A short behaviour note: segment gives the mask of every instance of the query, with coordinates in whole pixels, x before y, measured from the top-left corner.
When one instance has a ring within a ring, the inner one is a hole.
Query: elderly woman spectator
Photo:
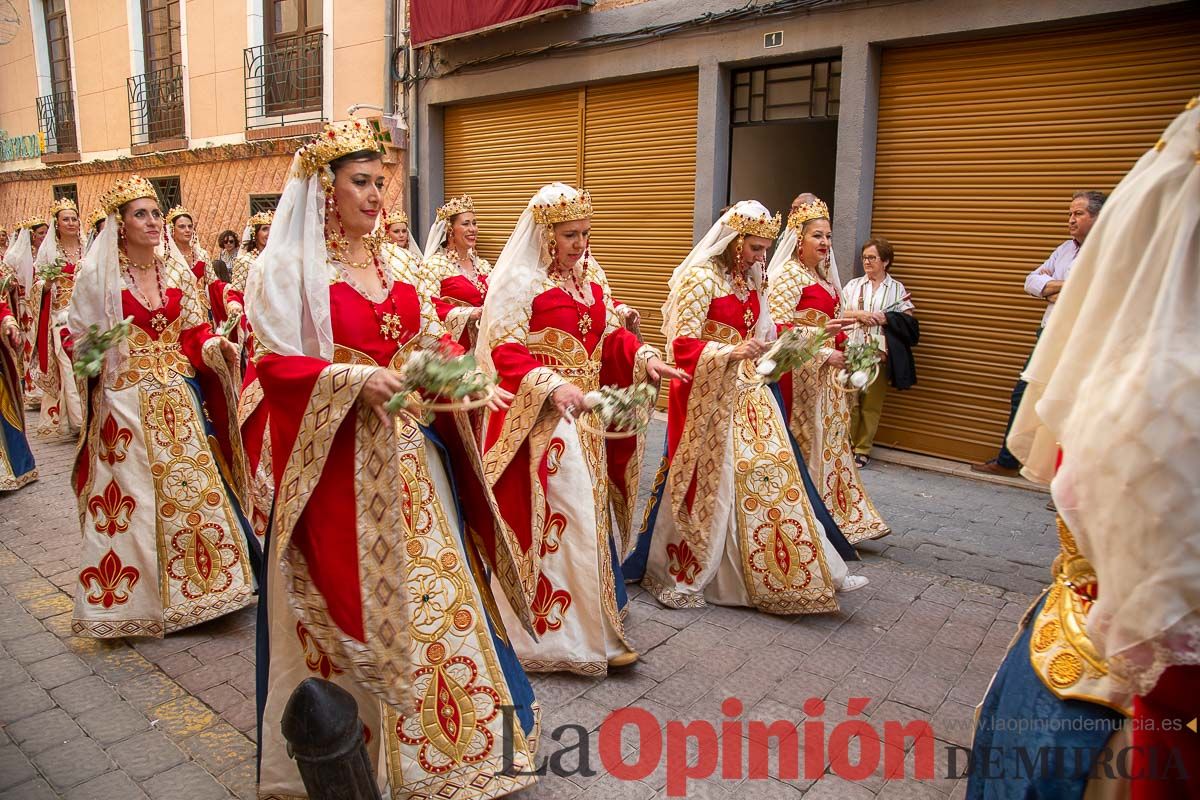
[[[880,364],[880,375],[860,395],[851,412],[851,437],[857,465],[863,468],[870,460],[869,455],[880,422],[888,379],[899,388],[907,388],[915,382],[915,372],[911,367],[911,352],[898,353],[897,348],[909,348],[916,343],[916,325],[912,315],[914,307],[903,284],[890,275],[895,251],[888,240],[882,237],[872,237],[864,244],[861,252],[864,275],[850,280],[843,289],[843,317],[853,319],[859,324],[849,337],[869,337],[874,339],[884,354]],[[893,369],[893,357],[904,359]]]

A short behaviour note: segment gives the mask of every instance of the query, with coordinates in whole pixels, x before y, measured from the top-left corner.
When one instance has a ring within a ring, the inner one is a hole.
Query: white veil
[[[435,215],[435,219],[427,235],[424,251],[419,253],[422,260],[426,262],[440,251],[445,240],[448,226],[447,221]],[[410,244],[411,246],[414,242],[410,225]]]
[[[123,319],[122,293],[124,285],[119,262],[117,213],[109,213],[103,230],[95,239],[76,269],[74,284],[67,312],[67,326],[76,340],[83,336],[90,325],[96,325],[101,332],[110,329]],[[115,369],[128,354],[127,339],[122,339],[118,346],[107,351],[106,360],[110,369]]]
[[[31,232],[29,228],[23,226],[15,235],[4,255],[4,260],[13,270],[27,297],[32,287],[35,269],[31,243]]]
[[[677,290],[685,275],[694,267],[702,266],[721,255],[740,233],[727,223],[734,213],[753,218],[771,216],[765,206],[756,200],[739,201],[725,211],[673,272],[668,284],[668,298],[662,309],[664,322],[662,329],[668,343],[674,340],[680,323],[676,302]],[[750,270],[748,284],[758,292],[760,309],[754,332],[755,337],[765,341],[775,339],[775,326],[769,314],[764,277],[765,270],[761,267]]]
[[[541,292],[549,263],[549,255],[543,239],[542,226],[534,221],[532,209],[534,205],[553,205],[562,198],[573,202],[580,192],[561,181],[541,187],[529,201],[491,271],[479,326],[476,354],[477,361],[486,369],[492,370],[491,343],[508,331],[516,329],[527,321],[533,299]],[[435,224],[426,243],[426,251],[442,239],[434,237],[439,227]],[[443,221],[441,237],[445,226]]]
[[[784,229],[776,244],[776,248],[768,265],[767,274],[769,283],[773,284],[782,279],[786,263],[794,258],[798,259],[796,252],[799,241],[799,234],[789,223]],[[839,298],[842,293],[842,280],[836,262],[834,251],[830,248],[827,262],[818,268],[825,271],[827,279],[835,286]]]
[[[1195,321],[1200,305],[1200,200],[1200,106],[1195,99],[1115,188],[1086,240],[1024,375],[1028,386],[1007,442],[1032,479],[1051,483],[1056,505],[1097,574],[1100,595],[1089,615],[1089,633],[1115,675],[1127,681],[1138,695],[1147,693],[1169,666],[1200,663],[1200,420],[1200,360],[1195,353]],[[1055,476],[1054,468],[1060,444],[1063,461]],[[1130,231],[1141,232],[1136,243],[1129,242]]]
[[[267,351],[286,356],[305,355],[332,361],[333,341],[329,295],[329,276],[324,229],[324,195],[320,178],[327,165],[307,177],[304,172],[301,153],[297,152],[273,218],[270,237],[249,275],[245,295],[245,312],[258,340]]]

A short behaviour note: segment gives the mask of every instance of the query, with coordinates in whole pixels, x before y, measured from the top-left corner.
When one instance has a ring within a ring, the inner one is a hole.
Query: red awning
[[[515,24],[542,15],[556,12],[580,10],[581,0],[410,0],[411,43],[415,48]]]

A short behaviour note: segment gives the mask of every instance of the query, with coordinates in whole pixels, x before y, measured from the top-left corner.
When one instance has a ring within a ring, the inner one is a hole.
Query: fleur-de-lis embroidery
[[[534,601],[531,609],[535,617],[534,622],[535,631],[540,635],[544,634],[548,631],[558,630],[563,626],[565,612],[570,608],[572,600],[570,593],[561,589],[555,589],[545,575],[539,575]]]
[[[665,549],[669,558],[668,570],[677,581],[689,585],[693,583],[700,571],[701,564],[685,540],[678,543],[669,543]]]
[[[301,621],[297,621],[296,628],[297,635],[303,649],[306,665],[310,671],[318,674],[325,679],[329,679],[331,675],[343,674],[343,670],[336,665],[308,630]]]
[[[567,525],[566,517],[559,513],[551,513],[545,524],[544,532],[539,552],[540,556],[544,557],[549,553],[553,553],[559,550],[564,532]]]
[[[111,466],[126,459],[128,447],[132,440],[134,434],[128,429],[122,428],[111,414],[108,414],[100,429],[100,445],[99,458]]]
[[[95,495],[89,500],[87,508],[96,517],[94,525],[97,532],[104,533],[111,537],[128,529],[131,515],[136,507],[136,502],[133,497],[124,494],[114,478],[107,485],[101,495]]]
[[[131,566],[123,565],[118,556],[110,549],[100,560],[98,566],[91,566],[82,570],[79,575],[79,581],[88,592],[86,599],[89,604],[101,606],[106,609],[126,603],[130,598],[130,593],[140,578],[138,570]]]

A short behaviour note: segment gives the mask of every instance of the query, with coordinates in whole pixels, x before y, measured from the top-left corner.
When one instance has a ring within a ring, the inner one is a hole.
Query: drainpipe
[[[404,73],[407,79],[405,83],[405,119],[408,134],[409,182],[406,207],[410,218],[410,231],[416,232],[424,229],[420,211],[419,178],[420,174],[419,161],[420,154],[419,141],[419,81],[412,77],[420,61],[411,46],[411,8],[408,0],[402,0],[405,4],[404,15],[404,24],[401,56],[405,59]]]
[[[386,57],[384,61],[384,87],[383,98],[384,114],[388,116],[394,116],[396,112],[395,91],[395,84],[392,72],[393,59],[396,43],[395,0],[386,0],[385,5],[384,33],[383,40]]]

